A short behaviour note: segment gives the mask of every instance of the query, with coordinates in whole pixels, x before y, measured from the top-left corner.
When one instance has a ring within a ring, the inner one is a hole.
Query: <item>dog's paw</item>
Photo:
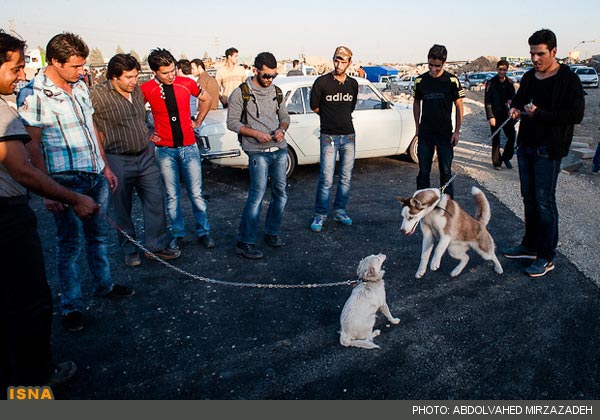
[[[389,321],[393,324],[399,324],[400,320],[399,318],[394,318]]]
[[[382,332],[378,329],[374,330],[373,329],[372,336],[373,338],[379,336],[381,333]]]
[[[498,274],[503,274],[503,268],[500,266],[496,266],[495,268],[495,272]]]
[[[459,270],[455,269],[454,269],[450,274],[451,277],[457,277],[460,273],[461,275],[462,269]]]
[[[415,278],[419,279],[423,277],[425,273],[425,270],[421,270],[423,271],[417,271],[415,275]]]
[[[438,270],[440,266],[440,262],[438,262],[432,261],[430,265],[430,269],[433,271],[437,271]]]

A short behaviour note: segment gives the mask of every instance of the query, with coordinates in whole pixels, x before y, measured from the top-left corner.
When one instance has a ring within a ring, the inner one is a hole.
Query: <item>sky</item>
[[[600,2],[588,0],[503,1],[439,0],[418,1],[388,0],[367,1],[311,0],[225,0],[192,1],[166,0],[86,0],[21,0],[3,5],[0,27],[9,33],[10,25],[32,47],[45,46],[52,36],[63,31],[73,32],[81,36],[91,48],[99,48],[107,62],[119,46],[126,52],[134,50],[143,58],[154,47],[168,48],[177,57],[202,58],[206,52],[211,57],[223,56],[227,47],[238,48],[241,60],[251,63],[255,55],[263,51],[271,51],[279,60],[310,56],[331,57],[337,45],[346,45],[354,52],[354,62],[373,63],[421,63],[425,61],[428,49],[434,44],[444,44],[448,50],[448,61],[476,59],[481,56],[528,56],[527,38],[536,30],[546,28],[553,30],[558,38],[558,57],[566,57],[569,51],[576,48],[584,59],[600,52]]]

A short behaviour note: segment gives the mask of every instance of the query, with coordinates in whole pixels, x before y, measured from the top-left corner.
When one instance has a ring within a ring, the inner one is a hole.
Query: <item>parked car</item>
[[[486,72],[479,72],[477,73],[473,73],[467,74],[465,83],[465,87],[469,89],[471,89],[474,87],[482,85],[488,80],[489,76],[490,75]]]
[[[366,78],[356,78],[359,84],[359,90],[356,107],[352,117],[357,137],[356,144],[356,158],[382,157],[407,153],[413,161],[417,162],[417,138],[415,134],[415,125],[411,104],[389,102]],[[320,155],[319,128],[319,116],[310,109],[309,101],[311,89],[316,77],[312,76],[276,78],[276,84],[281,88],[284,95],[284,103],[292,120],[286,135],[288,145],[288,162],[287,173],[289,177],[297,166],[318,163]],[[248,162],[246,154],[240,152],[241,148],[236,134],[226,128],[226,110],[215,110],[209,112],[200,130],[199,142],[201,145],[203,158],[210,159],[216,164],[233,167],[246,167]],[[238,156],[232,156],[233,152],[238,152]]]
[[[579,77],[584,88],[585,87],[598,88],[599,84],[598,75],[595,69],[591,67],[580,67],[575,70],[575,74]]]
[[[400,79],[397,84],[400,91],[403,92],[411,92],[413,88],[414,84],[414,80],[419,76],[417,75],[405,75],[400,78]]]

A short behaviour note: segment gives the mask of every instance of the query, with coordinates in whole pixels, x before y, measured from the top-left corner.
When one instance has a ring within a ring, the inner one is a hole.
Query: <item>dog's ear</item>
[[[425,208],[421,202],[415,198],[414,197],[410,199],[410,205],[420,210],[424,209]]]
[[[407,206],[410,200],[410,198],[400,197],[401,196],[396,196],[395,199],[402,204],[403,207]]]

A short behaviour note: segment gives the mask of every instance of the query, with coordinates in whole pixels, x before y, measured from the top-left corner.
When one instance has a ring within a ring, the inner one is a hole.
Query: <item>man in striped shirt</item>
[[[134,187],[142,202],[144,217],[146,247],[155,254],[165,260],[171,260],[180,257],[180,250],[168,248],[170,240],[167,228],[164,200],[165,194],[160,172],[155,160],[155,146],[149,139],[149,133],[146,126],[144,97],[138,85],[138,74],[141,68],[139,62],[129,54],[117,54],[109,61],[107,71],[107,81],[94,87],[90,93],[94,111],[93,118],[97,128],[109,163],[118,180],[118,186],[112,197],[113,216],[117,224],[130,236],[135,237],[135,228],[131,218],[133,194]],[[119,243],[124,254],[125,264],[129,266],[140,266],[141,260],[134,244],[121,234]]]
[[[87,86],[83,80],[83,67],[90,50],[78,35],[66,32],[54,36],[47,45],[46,52],[47,67],[36,76],[18,95],[19,114],[32,140],[27,145],[31,161],[37,168],[48,174],[57,182],[67,188],[90,197],[100,205],[102,213],[107,211],[110,192],[114,192],[119,183],[106,161],[102,147],[97,138],[92,116],[93,110]],[[83,330],[83,303],[78,259],[83,238],[86,243],[88,262],[97,295],[105,297],[127,297],[135,294],[131,288],[114,283],[111,276],[108,255],[108,224],[99,214],[83,222],[79,220],[72,208],[53,200],[45,199],[44,203],[47,209],[53,213],[57,229],[57,272],[62,287],[61,306],[63,326],[71,332]]]

